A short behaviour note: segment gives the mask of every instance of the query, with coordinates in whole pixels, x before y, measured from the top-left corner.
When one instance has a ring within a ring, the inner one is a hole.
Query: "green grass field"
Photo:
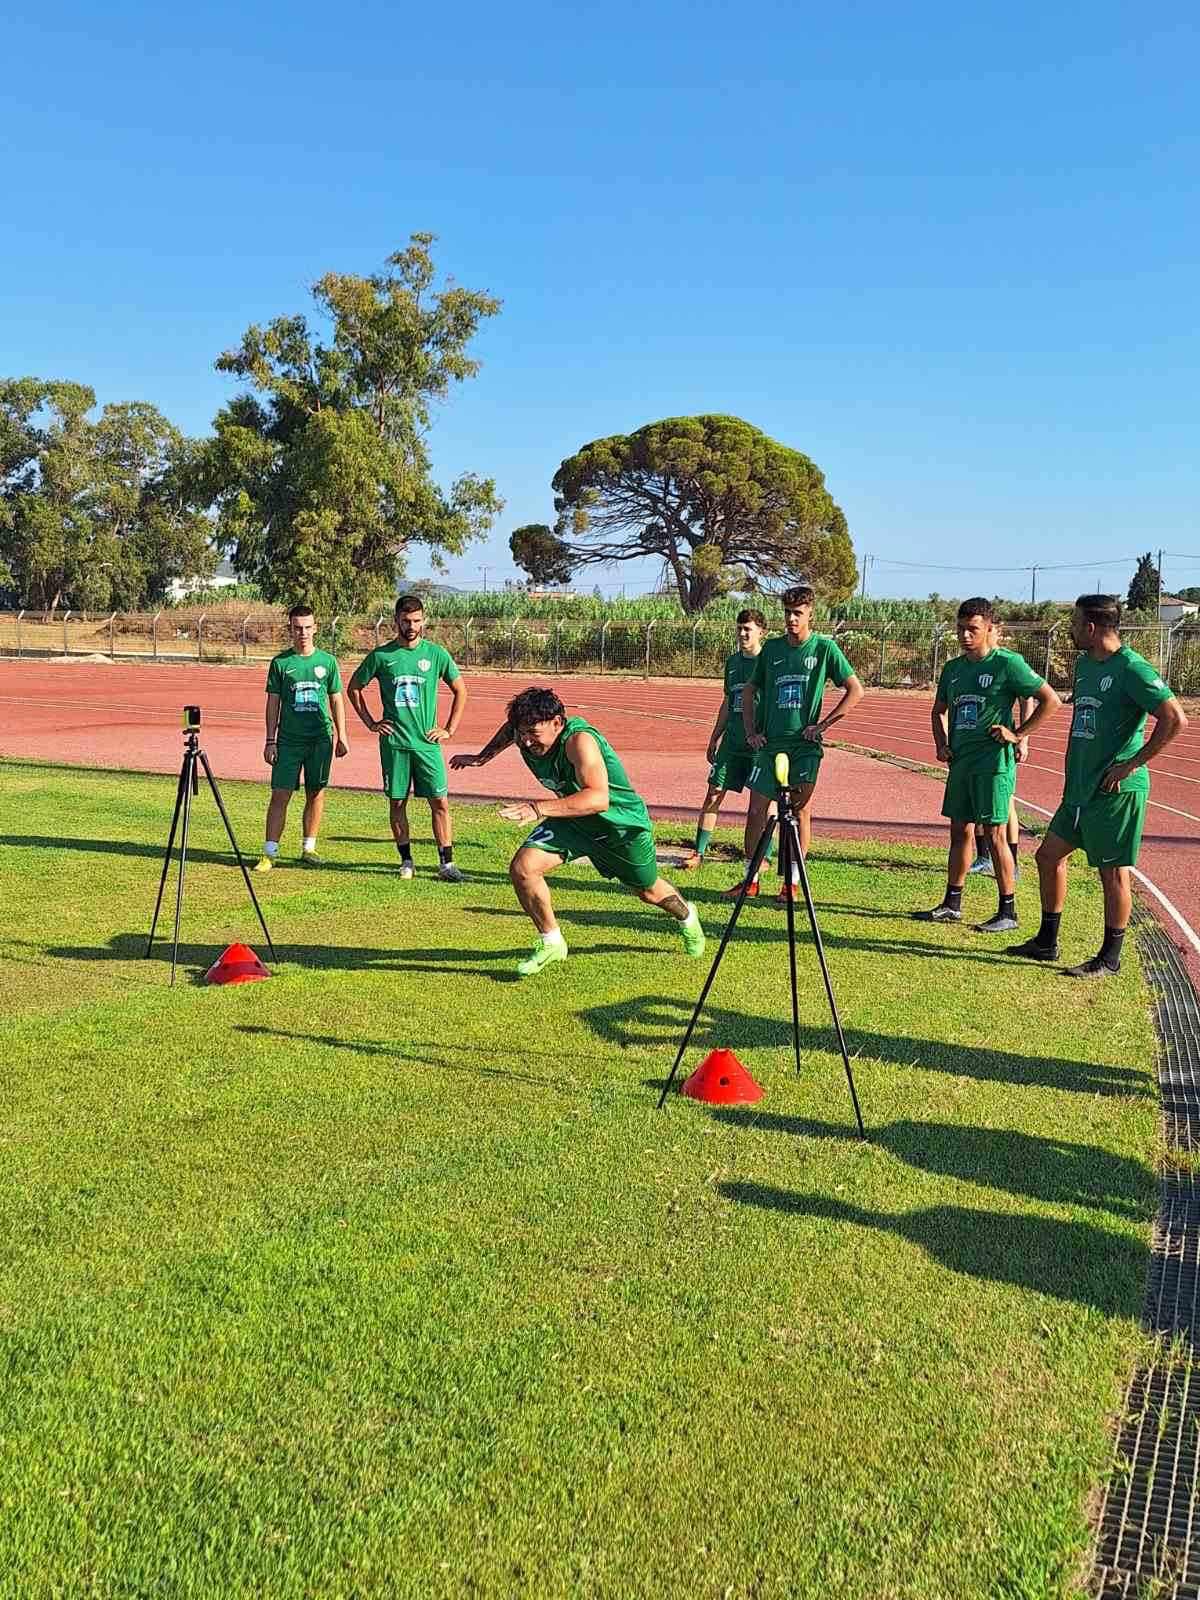
[[[5,914],[0,1262],[0,1594],[10,1597],[389,1596],[988,1597],[1073,1595],[1087,1561],[1089,1499],[1108,1471],[1112,1420],[1144,1341],[1138,1328],[1153,1200],[1153,1037],[1138,964],[1095,988],[1011,961],[971,932],[911,923],[906,912],[941,893],[941,852],[820,841],[811,866],[871,1141],[856,1139],[812,950],[801,948],[804,1076],[791,1071],[783,917],[754,904],[720,974],[701,1045],[731,1045],[767,1090],[761,1106],[723,1111],[657,1095],[707,964],[686,959],[668,923],[583,868],[562,871],[556,896],[572,959],[523,984],[511,972],[530,940],[504,871],[518,832],[478,809],[458,809],[463,888],[433,881],[431,844],[418,841],[418,880],[400,883],[378,796],[332,795],[319,874],[293,866],[258,881],[280,958],[272,981],[219,990],[197,980],[225,942],[262,942],[208,796],[195,811],[180,980],[167,988],[169,946],[141,960],[175,781],[7,764],[0,776],[0,888]],[[1063,934],[1070,960],[1092,953],[1101,917],[1093,881],[1077,874]],[[244,846],[261,839],[263,790],[231,783],[223,788]],[[692,889],[712,932],[728,867],[709,866]],[[993,886],[970,879],[967,908],[990,914]],[[1021,909],[1032,922],[1037,892],[1026,874]]]

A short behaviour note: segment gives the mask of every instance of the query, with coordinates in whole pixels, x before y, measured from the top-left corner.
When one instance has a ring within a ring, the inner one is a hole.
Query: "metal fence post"
[[[16,624],[17,648],[18,657],[21,657],[23,653],[22,646],[22,636],[21,623],[25,613],[25,608],[23,608],[17,613]]]
[[[1175,634],[1183,625],[1185,618],[1181,616],[1174,625],[1169,625],[1165,659],[1162,671],[1163,678],[1169,685],[1171,668],[1175,644]]]
[[[518,619],[514,618],[510,626],[509,645],[509,668],[510,672],[515,671],[515,638]]]
[[[939,667],[940,649],[944,631],[940,623],[934,625],[932,651],[932,668],[931,681],[936,685],[939,674]]]
[[[554,669],[556,677],[561,674],[561,645],[562,623],[561,619],[554,623],[555,635],[555,665]]]
[[[647,625],[645,644],[644,677],[648,679],[650,675],[650,666],[651,644],[653,630],[656,624],[655,620],[650,620]]]
[[[242,621],[240,633],[241,653],[242,659],[245,660],[247,656],[247,639],[246,634],[249,620],[249,616],[245,616]]]
[[[883,686],[886,655],[887,627],[886,622],[881,630],[879,662],[876,678],[876,687]]]
[[[337,652],[337,647],[338,629],[340,622],[340,613],[332,617],[330,624],[330,653],[336,656]]]
[[[1056,632],[1061,625],[1061,621],[1051,624],[1047,631],[1047,635],[1043,676],[1049,683],[1052,665],[1054,638]]]
[[[152,621],[152,655],[155,660],[158,656],[158,623],[162,614],[161,610],[154,614]]]
[[[693,624],[691,638],[691,675],[694,679],[696,675],[697,663],[697,635],[700,624],[698,620]]]
[[[468,665],[475,665],[471,653],[471,632],[474,621],[473,617],[468,617],[464,625],[464,656],[465,660]]]
[[[606,646],[607,630],[611,624],[607,619],[602,624],[601,633],[600,670],[602,674],[606,669]]]
[[[375,647],[378,648],[380,643],[380,629],[384,620],[382,613],[376,620],[374,627],[374,631]]]
[[[202,633],[204,622],[206,619],[206,613],[202,613],[199,618],[197,624],[197,659],[203,661],[203,637]]]
[[[69,608],[64,614],[62,623],[63,633],[63,651],[64,655],[69,655],[69,646],[67,624],[72,613]]]
[[[110,648],[110,658],[115,659],[115,628],[114,630],[115,617],[118,613],[114,612],[110,616],[108,623]]]

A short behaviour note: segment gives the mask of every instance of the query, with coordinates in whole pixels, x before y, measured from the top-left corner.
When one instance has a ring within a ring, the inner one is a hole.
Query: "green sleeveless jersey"
[[[605,810],[593,816],[569,818],[572,824],[589,833],[599,842],[617,839],[632,830],[650,831],[651,822],[644,802],[632,787],[619,758],[602,734],[582,718],[569,717],[560,736],[546,756],[536,756],[519,746],[523,760],[540,784],[557,796],[567,796],[580,792],[583,786],[564,748],[567,740],[577,732],[587,732],[595,739],[604,762],[609,784],[609,804]]]

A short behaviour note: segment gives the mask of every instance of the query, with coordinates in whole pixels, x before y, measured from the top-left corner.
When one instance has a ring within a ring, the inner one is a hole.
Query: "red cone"
[[[206,981],[213,984],[238,984],[268,978],[272,975],[251,949],[244,944],[236,943],[227,948],[206,973]]]
[[[682,1092],[690,1097],[712,1104],[755,1103],[763,1097],[764,1090],[752,1077],[730,1049],[718,1049],[711,1052],[682,1085]]]

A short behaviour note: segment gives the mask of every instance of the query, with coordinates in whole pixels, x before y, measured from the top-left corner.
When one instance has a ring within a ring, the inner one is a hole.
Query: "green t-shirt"
[[[1074,675],[1072,723],[1068,746],[1063,804],[1082,807],[1096,796],[1104,772],[1112,765],[1135,757],[1143,744],[1146,715],[1173,695],[1154,667],[1130,647],[1124,646],[1104,661],[1095,661],[1085,653],[1078,657]],[[1120,783],[1119,792],[1148,793],[1150,785],[1149,770],[1143,765]]]
[[[650,831],[651,823],[644,801],[633,788],[619,758],[601,733],[581,718],[569,717],[560,736],[546,756],[536,756],[519,746],[523,761],[541,785],[558,796],[568,796],[580,792],[583,786],[565,750],[565,743],[574,734],[582,731],[590,734],[597,742],[605,765],[609,788],[609,804],[605,810],[593,816],[570,818],[572,823],[602,842],[617,843],[632,830]]]
[[[742,714],[742,699],[744,686],[752,675],[758,658],[754,656],[747,656],[739,650],[728,656],[724,666],[724,689],[728,711],[728,716],[721,740],[722,747],[731,754],[745,753],[747,749]]]
[[[422,639],[413,647],[406,647],[397,639],[373,649],[358,666],[351,679],[351,687],[363,689],[374,680],[378,680],[382,705],[382,718],[393,723],[395,736],[380,735],[399,748],[420,748],[428,742],[426,737],[436,724],[438,683],[442,680],[451,685],[460,675],[457,665],[441,645]]]
[[[998,726],[1013,728],[1013,701],[1035,695],[1045,682],[1018,653],[995,647],[978,661],[962,655],[947,661],[941,672],[935,699],[947,707],[950,751],[955,761],[994,767],[997,772],[1011,766],[1015,759],[1013,746],[992,740],[989,729]]]
[[[275,656],[270,663],[265,692],[279,696],[281,704],[277,735],[280,740],[301,740],[329,736],[333,726],[329,706],[329,695],[343,691],[337,658],[319,649],[306,656],[290,649]]]
[[[755,727],[772,744],[796,739],[805,728],[819,719],[827,678],[840,688],[853,673],[853,667],[832,637],[813,633],[801,644],[792,646],[785,636],[772,637],[765,642],[746,681],[756,689]]]

